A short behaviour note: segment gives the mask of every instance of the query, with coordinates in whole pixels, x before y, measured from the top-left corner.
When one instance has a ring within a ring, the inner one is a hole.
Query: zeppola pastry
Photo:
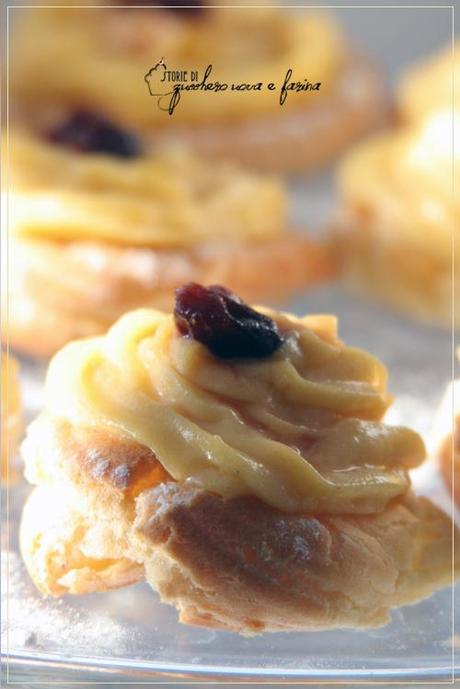
[[[460,79],[460,43],[458,42],[444,48],[441,52],[416,65],[405,74],[401,80],[398,96],[399,108],[401,118],[407,121],[415,122],[425,118],[442,108],[451,109],[458,106]]]
[[[409,471],[424,459],[424,446],[419,436],[407,428],[386,426],[381,419],[391,400],[386,391],[385,366],[364,351],[346,346],[338,337],[333,316],[295,316],[258,307],[253,309],[222,287],[188,284],[177,291],[174,315],[144,308],[124,315],[105,335],[70,343],[52,359],[47,376],[45,409],[29,428],[23,447],[27,479],[36,485],[23,511],[20,546],[29,572],[42,593],[55,595],[103,591],[146,579],[165,601],[177,606],[182,622],[244,633],[378,626],[387,623],[391,608],[413,602],[451,581],[451,520],[428,501],[411,493]]]
[[[22,417],[20,396],[18,374],[18,364],[14,357],[8,352],[2,350],[1,355],[1,475],[3,480],[11,480],[14,476],[14,471],[13,464],[14,456],[22,429]]]
[[[452,271],[458,268],[457,259],[460,254],[459,203],[453,192],[458,180],[460,148],[453,138],[453,129],[459,129],[459,113],[452,110],[452,103],[443,103],[442,98],[436,110],[427,107],[423,117],[423,107],[418,101],[414,108],[419,114],[409,114],[407,123],[392,131],[365,142],[347,156],[339,170],[339,183],[343,199],[341,213],[337,219],[334,239],[338,261],[347,282],[378,296],[410,314],[428,321],[448,326],[460,318],[460,292],[452,297]],[[427,87],[433,74],[448,68],[444,59],[427,73]],[[411,93],[408,81],[405,93]],[[405,102],[404,109],[410,111]]]
[[[387,107],[382,78],[367,59],[353,51],[333,17],[312,10],[232,7],[206,7],[197,2],[195,8],[155,7],[113,7],[118,3],[102,0],[97,7],[86,7],[75,1],[66,8],[38,7],[19,13],[11,62],[11,89],[17,106],[25,112],[33,111],[35,119],[53,108],[67,112],[80,108],[98,111],[122,127],[139,131],[149,140],[182,142],[202,153],[233,159],[260,168],[282,170],[314,168],[335,156],[351,140],[385,119]],[[185,87],[171,116],[168,111],[177,85]]]
[[[9,336],[13,347],[37,356],[48,356],[71,339],[101,333],[125,311],[141,306],[171,308],[173,289],[188,280],[225,282],[249,299],[279,300],[330,274],[331,266],[326,249],[303,234],[287,231],[287,194],[281,183],[271,177],[251,173],[227,163],[211,164],[182,149],[170,148],[153,153],[142,150],[137,139],[96,114],[80,111],[63,121],[59,120],[42,129],[11,128],[9,144],[9,224],[11,272],[9,289],[10,311]]]

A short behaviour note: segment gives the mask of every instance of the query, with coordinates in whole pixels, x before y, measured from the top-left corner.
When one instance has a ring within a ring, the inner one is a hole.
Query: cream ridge
[[[283,512],[368,513],[382,511],[391,499],[406,492],[409,486],[408,469],[420,463],[424,456],[423,442],[415,432],[405,428],[387,426],[380,421],[391,400],[386,392],[386,368],[366,352],[344,345],[336,336],[336,320],[329,316],[307,316],[302,318],[257,308],[274,319],[285,341],[275,354],[260,360],[222,360],[212,355],[205,346],[178,333],[172,316],[148,308],[125,314],[104,336],[73,342],[58,353],[50,364],[46,385],[46,411],[75,425],[103,428],[149,447],[173,479],[193,482],[208,491],[225,497],[252,495]]]

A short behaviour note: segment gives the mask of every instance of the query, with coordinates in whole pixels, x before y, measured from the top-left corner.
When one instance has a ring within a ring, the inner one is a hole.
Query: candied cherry
[[[140,155],[141,151],[136,137],[118,127],[108,120],[98,114],[83,109],[72,114],[65,122],[61,123],[49,131],[47,137],[50,141],[77,152],[101,153],[124,158],[132,158]]]
[[[202,0],[160,0],[159,2],[155,2],[155,0],[129,0],[123,3],[125,5],[141,6],[147,8],[156,9],[160,7],[169,11],[184,15],[184,16],[197,14],[204,10],[204,6]],[[188,5],[188,7],[184,7],[183,5]],[[113,4],[117,4],[115,0]]]
[[[206,287],[196,283],[189,283],[176,290],[176,301],[174,316],[177,329],[181,335],[190,337],[205,345],[214,355],[222,359],[239,358],[263,358],[271,355],[282,345],[283,339],[275,322],[267,316],[258,312],[246,304],[238,297],[225,288],[219,285]]]

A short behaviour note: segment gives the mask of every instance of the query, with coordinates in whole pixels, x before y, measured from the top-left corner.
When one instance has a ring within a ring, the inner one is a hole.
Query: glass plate
[[[22,484],[9,491],[10,525],[10,549],[8,556],[8,586],[4,578],[3,591],[7,594],[8,640],[10,679],[53,677],[61,681],[66,677],[102,679],[98,671],[108,672],[111,681],[131,681],[134,677],[146,681],[169,677],[220,679],[361,680],[450,680],[452,673],[452,651],[458,640],[453,634],[452,590],[447,588],[418,604],[393,611],[391,624],[377,630],[310,633],[268,634],[248,639],[234,634],[178,625],[176,610],[161,603],[157,595],[146,585],[139,585],[115,592],[60,599],[45,599],[35,590],[24,569],[17,549],[17,528],[21,505],[30,488]],[[340,317],[340,334],[348,343],[362,346],[382,358],[390,370],[390,388],[396,398],[387,418],[394,423],[407,423],[421,432],[431,445],[433,414],[450,379],[451,363],[451,339],[449,334],[410,322],[370,303],[344,294],[337,285],[315,291],[287,306],[297,312],[334,312]],[[23,380],[28,417],[33,416],[41,405],[43,367],[23,360]],[[413,476],[418,491],[428,493],[447,508],[450,502],[438,478],[434,463],[429,462]],[[3,648],[7,650],[5,633]]]
[[[251,640],[232,634],[178,625],[176,611],[162,603],[145,584],[110,593],[54,600],[41,598],[28,578],[17,550],[17,531],[21,505],[29,490],[23,483],[2,494],[3,516],[9,512],[10,531],[9,550],[2,558],[3,608],[2,649],[9,657],[9,681],[29,686],[38,680],[47,687],[70,681],[153,682],[171,678],[194,678],[244,680],[377,681],[450,681],[452,674],[453,646],[460,641],[454,636],[452,590],[447,588],[422,603],[394,611],[390,625],[378,630],[288,634],[267,634]],[[451,337],[447,334],[412,323],[366,301],[345,295],[334,285],[309,294],[285,306],[298,313],[318,311],[337,313],[342,337],[349,343],[364,347],[382,359],[390,369],[390,388],[397,399],[387,419],[408,424],[420,431],[432,446],[433,415],[451,375]],[[450,9],[426,8],[419,10],[402,6],[390,9],[357,9],[345,7],[336,9],[347,27],[386,69],[392,80],[400,73],[400,68],[445,42],[450,38]],[[299,179],[292,190],[297,194],[292,220],[301,227],[316,228],[333,206],[330,180],[327,175],[307,183]],[[43,368],[23,360],[22,374],[27,416],[29,421],[41,407]],[[414,477],[418,490],[429,493],[448,508],[449,503],[433,463],[428,462]],[[6,526],[3,521],[2,544],[6,546]]]

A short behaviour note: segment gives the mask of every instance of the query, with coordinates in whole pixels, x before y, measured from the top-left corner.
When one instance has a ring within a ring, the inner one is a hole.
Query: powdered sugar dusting
[[[2,552],[2,606],[5,613],[2,617],[2,645],[10,650],[24,648],[30,650],[51,650],[58,640],[60,647],[75,649],[76,643],[83,648],[93,647],[95,655],[122,655],[126,650],[126,645],[135,640],[133,632],[121,625],[107,613],[96,612],[90,605],[84,610],[80,610],[67,599],[51,599],[39,595],[28,577],[23,564],[18,554],[10,551],[9,556]],[[5,600],[8,594],[8,606]]]

